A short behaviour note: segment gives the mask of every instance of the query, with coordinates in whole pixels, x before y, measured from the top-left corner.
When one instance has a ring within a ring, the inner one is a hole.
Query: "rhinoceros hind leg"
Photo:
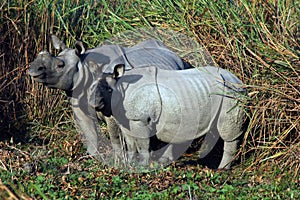
[[[235,141],[224,141],[224,150],[221,162],[218,167],[220,169],[230,169],[231,163],[233,161],[235,152],[236,152],[238,143],[238,140],[233,140]]]
[[[173,144],[167,144],[166,146],[159,150],[162,151],[163,151],[163,153],[159,159],[159,161],[158,159],[159,163],[164,164],[174,160],[173,151]]]
[[[213,149],[217,143],[220,137],[219,133],[216,127],[213,127],[205,136],[204,140],[199,151],[200,155],[199,158],[201,159],[207,156]]]
[[[224,150],[222,160],[218,168],[222,168],[229,169],[230,167],[230,163],[233,159],[235,153],[237,149],[238,145],[239,138],[242,134],[242,126],[244,119],[244,114],[242,109],[238,106],[237,101],[230,98],[224,98],[223,100],[223,104],[222,109],[219,116],[217,127],[221,137],[224,141]]]

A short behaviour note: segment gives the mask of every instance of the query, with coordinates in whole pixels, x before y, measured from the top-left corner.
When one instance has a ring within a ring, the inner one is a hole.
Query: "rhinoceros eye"
[[[63,68],[65,65],[63,61],[61,60],[60,59],[57,63],[57,67],[59,68]]]

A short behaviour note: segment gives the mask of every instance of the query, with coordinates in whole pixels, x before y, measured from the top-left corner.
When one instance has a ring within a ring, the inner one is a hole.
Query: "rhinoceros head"
[[[117,73],[111,74],[103,73],[101,67],[99,66],[95,63],[91,61],[89,63],[90,68],[94,71],[101,71],[101,75],[96,76],[94,77],[94,81],[90,88],[89,89],[89,97],[88,102],[89,100],[89,105],[96,109],[97,111],[101,111],[103,115],[104,115],[108,117],[112,115],[111,104],[112,93],[115,85],[114,74]],[[123,69],[125,69],[124,65],[122,65]]]
[[[85,48],[83,46],[82,42],[77,41],[75,44],[75,49],[67,48],[65,44],[59,40],[56,36],[52,36],[52,43],[56,49],[62,49],[58,56],[53,56],[47,51],[43,51],[39,53],[34,61],[30,63],[30,67],[28,71],[29,75],[32,76],[35,81],[42,83],[48,87],[53,88],[65,90],[69,90],[72,89],[74,76],[78,70],[77,65],[80,60],[79,56],[85,52]]]
[[[89,105],[96,109],[97,111],[101,111],[103,115],[107,116],[108,117],[112,115],[111,103],[112,93],[115,88],[116,83],[116,79],[120,77],[124,74],[125,69],[124,65],[120,64],[115,67],[113,74],[102,73],[102,75],[97,77],[89,89],[89,100],[88,98]],[[101,70],[99,66],[95,63],[93,62],[89,62],[89,65],[92,70],[96,71],[100,71]]]

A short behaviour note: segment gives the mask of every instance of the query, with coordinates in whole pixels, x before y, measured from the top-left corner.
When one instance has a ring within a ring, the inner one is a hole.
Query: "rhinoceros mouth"
[[[39,73],[41,74],[37,74],[31,75],[33,79],[39,82],[41,82],[46,78],[46,74],[44,73]]]
[[[101,101],[97,103],[89,101],[91,102],[89,102],[90,106],[91,106],[98,111],[102,111],[102,110],[105,106],[104,102]]]

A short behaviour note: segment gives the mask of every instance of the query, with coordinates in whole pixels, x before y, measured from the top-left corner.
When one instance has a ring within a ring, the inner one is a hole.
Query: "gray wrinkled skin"
[[[52,41],[54,48],[63,50],[57,56],[53,56],[49,52],[45,51],[40,52],[35,60],[30,65],[28,72],[31,77],[36,81],[42,83],[48,87],[58,89],[64,90],[71,99],[72,106],[76,123],[80,128],[86,144],[88,153],[95,156],[98,152],[101,141],[100,127],[97,121],[97,116],[93,107],[88,104],[89,95],[88,89],[96,77],[100,77],[103,72],[108,73],[112,73],[115,65],[121,64],[125,65],[126,70],[151,65],[168,69],[182,69],[190,66],[185,63],[174,53],[165,47],[161,42],[154,40],[148,40],[132,47],[124,48],[117,45],[105,45],[92,49],[86,50],[81,42],[77,41],[74,49],[69,48],[55,36],[52,36]],[[120,135],[120,130],[113,117],[105,117],[107,124],[111,142],[116,156],[118,157],[122,149],[119,137]],[[90,61],[96,63],[101,68],[96,70],[89,66]],[[104,139],[102,144],[107,146]]]
[[[231,73],[223,69],[214,67],[204,67],[200,70],[196,69],[190,69],[177,71],[171,70],[165,70],[153,67],[134,69],[124,72],[124,67],[119,65],[115,69],[113,74],[107,74],[102,76],[98,81],[94,82],[91,88],[92,98],[89,102],[95,102],[92,106],[102,110],[108,115],[112,114],[120,126],[126,142],[128,151],[128,161],[131,162],[135,159],[134,155],[138,152],[141,164],[148,165],[151,160],[149,151],[150,147],[150,137],[156,135],[159,140],[171,144],[164,149],[164,153],[161,158],[163,163],[166,159],[175,160],[185,151],[192,140],[206,134],[219,135],[224,141],[224,152],[219,168],[229,168],[238,144],[238,138],[242,133],[241,128],[244,121],[244,114],[242,108],[237,106],[238,100],[244,91],[241,81]],[[182,147],[174,149],[172,144],[183,144]]]

